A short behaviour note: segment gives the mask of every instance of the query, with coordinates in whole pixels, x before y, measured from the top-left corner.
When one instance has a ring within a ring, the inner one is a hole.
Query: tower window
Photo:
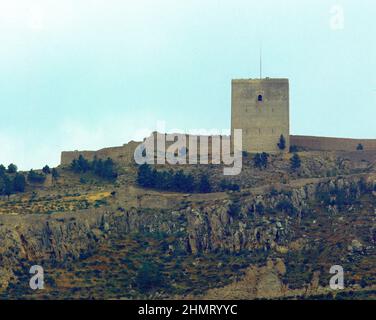
[[[263,101],[263,96],[262,95],[258,95],[258,101],[261,102]]]

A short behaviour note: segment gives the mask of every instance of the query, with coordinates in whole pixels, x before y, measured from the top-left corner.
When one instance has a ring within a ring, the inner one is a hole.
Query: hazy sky
[[[264,76],[290,78],[291,134],[376,138],[376,40],[376,5],[374,0],[341,1],[319,0],[302,1],[193,0],[0,0],[0,163],[8,164],[14,161],[21,169],[40,168],[45,164],[58,165],[61,150],[92,149],[123,144],[131,139],[139,139],[155,128],[158,121],[165,121],[168,130],[213,129],[230,129],[230,86],[232,78],[253,78],[259,76],[259,47],[262,42]]]

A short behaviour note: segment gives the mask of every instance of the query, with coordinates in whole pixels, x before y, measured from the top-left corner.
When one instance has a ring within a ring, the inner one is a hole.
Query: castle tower
[[[235,129],[243,129],[243,150],[251,153],[262,152],[274,153],[282,151],[277,147],[282,134],[286,141],[286,147],[285,152],[289,150],[290,143],[289,120],[289,83],[288,79],[274,79],[267,78],[263,79],[254,79],[232,80],[232,97],[231,120],[231,133]]]

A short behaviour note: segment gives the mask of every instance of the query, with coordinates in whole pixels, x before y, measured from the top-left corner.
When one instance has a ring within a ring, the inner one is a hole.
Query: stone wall
[[[322,137],[300,136],[296,136],[292,135],[288,140],[294,145],[310,150],[321,151],[356,151],[358,144],[362,144],[365,151],[376,151],[376,139],[354,139],[334,138]],[[86,159],[92,160],[96,156],[98,158],[105,159],[109,157],[118,163],[123,164],[129,164],[134,162],[134,151],[141,142],[132,141],[127,144],[117,147],[112,147],[101,149],[97,151],[64,151],[61,155],[61,165],[66,166],[70,164],[73,159],[77,159],[82,154]],[[208,150],[209,162],[211,161],[212,153],[212,138],[205,136],[197,136],[197,152],[200,152],[200,139],[205,138],[208,142]],[[186,137],[188,152],[192,149],[189,144],[189,137],[187,134]],[[166,150],[173,143],[168,141],[166,144]],[[243,135],[243,150],[245,149],[244,142],[244,132]],[[265,150],[260,150],[263,151],[269,151]]]
[[[118,163],[126,164],[133,162],[133,154],[135,149],[140,142],[131,141],[127,144],[122,145],[124,146],[106,148],[95,151],[63,151],[61,155],[61,165],[66,166],[70,164],[73,159],[77,159],[80,155],[84,156],[87,160],[93,160],[94,156],[101,159],[106,159],[109,157]]]
[[[95,156],[99,159],[105,159],[109,157],[111,158],[116,162],[122,164],[129,164],[134,162],[134,151],[142,142],[138,142],[132,141],[122,146],[106,148],[95,151],[63,151],[61,155],[61,165],[66,166],[70,165],[73,159],[77,159],[81,155],[87,159],[92,161]],[[214,156],[217,159],[221,159],[222,147],[222,138],[226,137],[229,142],[229,136],[196,136],[184,134],[180,134],[174,133],[175,136],[185,137],[186,145],[186,154],[187,164],[189,161],[189,156],[192,155],[200,159],[200,163],[211,162]],[[156,162],[157,150],[157,133],[161,139],[164,134],[154,132],[148,139],[154,137],[154,143],[155,149],[154,153]],[[175,141],[165,141],[165,149],[167,153],[171,151],[169,148]],[[213,150],[218,152],[213,152],[212,147],[213,141],[217,141],[216,145],[218,145],[220,149]],[[200,158],[201,147],[203,154],[208,155]],[[180,150],[184,149],[183,147],[178,149]]]
[[[235,129],[243,129],[243,150],[250,152],[266,152],[271,153],[280,152],[277,144],[282,134],[286,140],[286,150],[290,149],[289,148],[289,84],[288,79],[258,79],[232,80],[231,133]]]
[[[363,145],[365,151],[376,150],[376,139],[361,139],[339,138],[322,137],[306,136],[298,136],[292,135],[290,138],[290,144],[305,148],[309,150],[328,151],[356,151],[358,145],[361,144]]]

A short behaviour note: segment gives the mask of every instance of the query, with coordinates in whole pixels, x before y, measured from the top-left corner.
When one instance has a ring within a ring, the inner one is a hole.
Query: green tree
[[[185,185],[182,191],[187,192],[193,192],[195,188],[195,183],[193,175],[189,174],[187,175],[185,175]]]
[[[180,171],[176,172],[173,178],[173,182],[172,185],[174,190],[178,192],[193,192],[195,187],[194,183],[194,179],[192,175],[188,174],[189,175],[184,174],[183,170],[178,170]]]
[[[162,273],[159,266],[152,262],[147,261],[143,263],[137,273],[135,281],[137,286],[141,292],[147,292],[160,287],[164,285],[165,281]]]
[[[103,172],[104,168],[104,163],[102,159],[94,159],[94,160],[92,164],[92,168],[95,174],[101,176]]]
[[[235,201],[231,203],[228,209],[228,213],[231,217],[236,218],[238,217],[241,211],[241,207],[239,203]]]
[[[8,200],[10,196],[14,191],[13,182],[7,177],[5,177],[4,180],[4,196],[5,194],[8,198]]]
[[[291,156],[290,162],[290,166],[293,171],[294,171],[300,168],[301,166],[301,160],[298,154],[296,153],[295,152],[292,158]]]
[[[42,172],[45,174],[50,174],[51,172],[51,170],[49,166],[47,165],[43,167]]]
[[[268,154],[264,152],[260,154],[260,153],[255,154],[254,159],[253,157],[254,165],[254,166],[260,169],[267,168],[268,162],[269,154]]]
[[[172,189],[173,181],[173,173],[170,169],[170,171],[161,171],[163,172],[154,171],[155,177],[155,188],[163,190],[170,190]]]
[[[280,150],[285,150],[286,148],[286,141],[284,136],[282,135],[281,135],[279,140],[279,144],[278,142],[277,144]]]
[[[185,180],[185,176],[183,170],[178,170],[180,171],[176,172],[173,178],[173,189],[176,191],[180,191],[184,190]]]
[[[60,175],[59,174],[57,169],[55,168],[53,168],[51,172],[52,176],[53,179],[56,180],[57,180]]]
[[[5,176],[6,172],[6,170],[5,166],[1,164],[0,167],[0,177]]]
[[[26,180],[24,175],[22,174],[17,174],[14,179],[13,182],[14,187],[14,191],[19,192],[24,192],[25,190],[26,184]]]
[[[43,183],[45,181],[46,177],[44,174],[38,173],[31,169],[28,174],[27,178],[29,182],[38,183]]]
[[[103,168],[101,173],[100,176],[106,179],[114,179],[117,177],[117,173],[115,170],[115,165],[112,159],[111,158],[107,158],[104,162],[103,164]]]
[[[70,166],[71,170],[72,170],[76,173],[84,173],[90,170],[90,164],[88,160],[82,155],[79,155],[78,159],[73,159]]]
[[[212,189],[210,183],[208,176],[206,174],[202,174],[200,178],[198,189],[200,193],[210,193]]]
[[[7,172],[10,174],[12,174],[16,173],[18,169],[16,165],[12,163],[10,164],[9,164]]]
[[[77,161],[78,169],[79,167],[80,172],[84,172],[84,173],[90,170],[90,166],[89,162],[83,155],[79,155],[79,157]]]
[[[238,185],[239,184],[233,183],[224,179],[222,179],[220,185],[220,189],[223,191],[229,190],[230,191],[238,191],[240,190],[240,186]]]
[[[143,187],[150,188],[155,186],[155,174],[149,165],[145,163],[138,167],[137,183],[141,186]]]

